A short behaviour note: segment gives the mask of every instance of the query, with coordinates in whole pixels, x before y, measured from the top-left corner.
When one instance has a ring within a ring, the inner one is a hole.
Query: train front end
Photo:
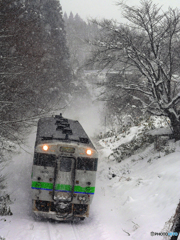
[[[96,175],[98,159],[98,154],[95,148],[90,142],[85,140],[81,141],[74,141],[74,137],[77,140],[77,135],[68,137],[66,132],[63,137],[58,135],[58,137],[54,134],[52,138],[45,136],[41,137],[41,142],[37,139],[35,149],[32,172],[32,192],[33,212],[37,216],[54,219],[59,221],[72,220],[78,218],[82,220],[89,216],[89,207],[92,201],[95,190]],[[38,130],[39,135],[42,130]],[[56,126],[56,117],[54,123]],[[61,117],[61,126],[63,122]],[[74,121],[70,123],[73,125]],[[57,125],[55,129],[57,130]]]

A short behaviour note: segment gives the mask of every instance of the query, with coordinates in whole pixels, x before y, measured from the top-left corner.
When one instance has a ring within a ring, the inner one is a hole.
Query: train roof
[[[55,117],[47,117],[39,119],[38,124],[36,141],[36,145],[45,141],[57,140],[65,142],[73,141],[86,144],[94,148],[94,147],[91,141],[81,125],[78,121],[65,118],[62,117],[62,114],[58,115],[53,116]]]

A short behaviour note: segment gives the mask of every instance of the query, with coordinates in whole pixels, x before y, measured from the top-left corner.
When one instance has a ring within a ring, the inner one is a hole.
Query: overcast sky
[[[60,0],[63,12],[67,12],[68,16],[71,11],[74,15],[78,13],[80,17],[84,19],[84,20],[88,18],[106,18],[121,21],[121,14],[120,7],[115,4],[119,1],[117,0]],[[178,7],[179,9],[180,7],[180,0],[155,0],[152,2],[157,3],[161,6],[163,5],[166,9],[170,6],[174,8]],[[134,5],[138,6],[139,0],[126,0],[125,2],[129,5],[134,6]]]

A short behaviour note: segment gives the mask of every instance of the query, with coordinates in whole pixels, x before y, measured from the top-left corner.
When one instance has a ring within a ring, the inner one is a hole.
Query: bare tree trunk
[[[169,116],[168,116],[171,121],[171,125],[173,130],[173,137],[174,137],[176,141],[179,140],[180,140],[180,121],[178,121],[174,115],[175,114],[170,113]]]
[[[174,221],[171,231],[173,232],[177,232],[178,234],[178,236],[173,236],[172,235],[171,240],[177,240],[179,235],[180,229],[180,201],[179,203],[176,210],[174,217]]]

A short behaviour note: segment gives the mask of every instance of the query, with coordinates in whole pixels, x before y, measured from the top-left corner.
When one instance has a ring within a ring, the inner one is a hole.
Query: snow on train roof
[[[44,140],[52,140],[56,139],[63,140],[67,140],[79,142],[89,144],[87,145],[92,145],[92,147],[94,147],[85,131],[84,130],[79,122],[77,121],[72,120],[63,118],[61,115],[57,115],[54,117],[49,117],[41,118],[38,123],[37,136],[37,141],[40,142]]]

